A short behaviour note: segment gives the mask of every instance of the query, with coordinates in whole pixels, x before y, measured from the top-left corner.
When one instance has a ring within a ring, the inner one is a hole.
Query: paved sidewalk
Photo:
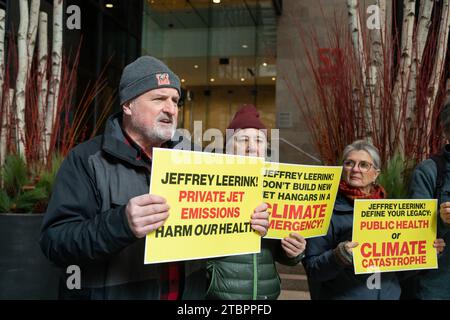
[[[304,269],[301,264],[293,267],[277,264],[277,268],[280,274],[282,291],[278,299],[281,300],[310,300],[310,295],[307,281],[307,277]]]

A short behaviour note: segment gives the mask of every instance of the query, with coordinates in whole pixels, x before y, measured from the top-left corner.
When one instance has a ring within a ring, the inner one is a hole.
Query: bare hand
[[[159,196],[147,194],[130,199],[125,210],[129,226],[133,233],[138,238],[142,238],[162,226],[165,222],[169,215],[169,210],[170,208],[167,204],[165,199]]]
[[[447,224],[450,224],[450,202],[445,202],[440,205],[440,216],[443,222]]]
[[[281,245],[284,250],[289,258],[294,258],[298,256],[302,253],[303,253],[306,247],[306,241],[304,237],[297,233],[291,233],[290,236],[285,238],[281,240]]]
[[[269,213],[267,212],[268,206],[265,202],[257,207],[251,217],[251,226],[253,230],[257,231],[260,235],[262,237],[264,237],[267,233],[269,225]]]
[[[360,244],[357,242],[348,242],[345,244],[345,248],[347,252],[351,255],[353,255],[353,248],[357,247]]]
[[[436,248],[438,254],[443,252],[444,249],[446,245],[444,240],[442,239],[436,239],[434,242],[433,247]]]

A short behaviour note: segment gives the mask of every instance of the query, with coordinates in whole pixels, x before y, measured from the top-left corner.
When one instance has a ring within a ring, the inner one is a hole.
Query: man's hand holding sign
[[[147,194],[130,199],[126,207],[125,211],[130,229],[137,238],[143,238],[148,234],[154,231],[163,225],[169,216],[170,207],[167,203],[165,198],[155,195]]]
[[[445,202],[441,204],[440,209],[440,217],[444,223],[449,224],[450,224],[450,202]]]

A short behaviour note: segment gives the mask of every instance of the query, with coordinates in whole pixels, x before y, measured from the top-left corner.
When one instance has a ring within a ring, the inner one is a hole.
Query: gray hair
[[[345,147],[343,153],[343,160],[345,160],[351,151],[364,151],[368,153],[371,157],[374,163],[374,167],[377,169],[381,169],[381,161],[378,149],[372,144],[370,142],[363,140],[357,140],[350,144]]]

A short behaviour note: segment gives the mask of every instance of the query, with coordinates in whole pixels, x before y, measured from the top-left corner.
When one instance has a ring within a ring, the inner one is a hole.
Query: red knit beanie
[[[260,119],[259,113],[254,105],[247,104],[242,106],[240,110],[237,111],[233,119],[229,125],[227,129],[235,129],[233,130],[242,129],[252,128],[259,129],[267,129]]]

